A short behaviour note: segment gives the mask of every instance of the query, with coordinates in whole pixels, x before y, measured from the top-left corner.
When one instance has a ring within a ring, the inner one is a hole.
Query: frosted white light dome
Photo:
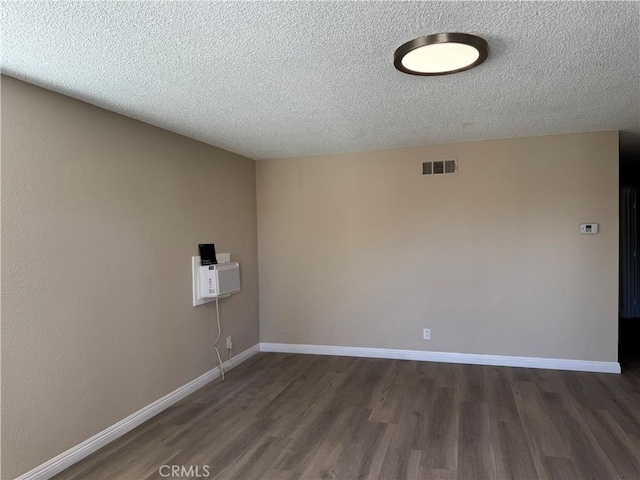
[[[481,64],[488,57],[488,45],[485,40],[477,36],[461,33],[441,33],[417,38],[406,43],[397,49],[394,55],[394,64],[398,70],[408,74],[429,76],[434,75],[442,75],[459,72],[469,69]]]
[[[458,43],[443,43],[439,44],[428,45],[414,49],[404,56],[402,63],[404,67],[415,72],[436,73],[442,73],[457,70],[468,66],[474,63],[479,57],[480,53],[475,47]]]

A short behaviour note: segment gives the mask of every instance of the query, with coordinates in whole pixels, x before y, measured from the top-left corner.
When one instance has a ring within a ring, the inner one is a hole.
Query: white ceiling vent
[[[457,174],[457,159],[448,159],[446,160],[442,160],[423,162],[423,169],[422,171],[423,175],[446,175]]]

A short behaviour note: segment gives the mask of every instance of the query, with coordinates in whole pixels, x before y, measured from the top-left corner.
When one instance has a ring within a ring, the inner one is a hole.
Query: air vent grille
[[[422,167],[422,171],[423,175],[444,175],[457,174],[457,159],[448,159],[446,160],[442,160],[423,162]]]
[[[456,169],[456,164],[455,160],[448,160],[444,162],[444,173],[455,173]]]

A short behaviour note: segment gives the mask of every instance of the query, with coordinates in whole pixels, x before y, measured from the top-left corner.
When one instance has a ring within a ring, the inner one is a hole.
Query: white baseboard
[[[118,438],[189,395],[220,376],[220,368],[216,367],[141,409],[83,442],[75,446],[24,474],[20,476],[15,480],[45,480],[50,478]],[[232,358],[232,366],[228,361],[223,364],[226,371],[246,360],[260,351],[260,347],[258,343]]]
[[[265,343],[260,343],[260,351],[265,352],[291,353],[325,355],[395,359],[480,365],[515,367],[578,371],[608,373],[621,373],[619,362],[612,362],[546,358],[474,354],[422,351],[394,349],[297,344]]]

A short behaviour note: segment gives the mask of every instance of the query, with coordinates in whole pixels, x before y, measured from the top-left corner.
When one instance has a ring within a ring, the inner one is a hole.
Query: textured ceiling
[[[2,35],[2,69],[4,73],[123,114],[256,159],[274,158],[512,137],[604,130],[621,130],[622,148],[630,155],[640,151],[640,3],[634,2],[187,2],[3,2]],[[393,68],[393,52],[398,46],[419,35],[457,30],[480,35],[490,42],[490,58],[477,69],[450,76],[421,78],[400,73]]]

